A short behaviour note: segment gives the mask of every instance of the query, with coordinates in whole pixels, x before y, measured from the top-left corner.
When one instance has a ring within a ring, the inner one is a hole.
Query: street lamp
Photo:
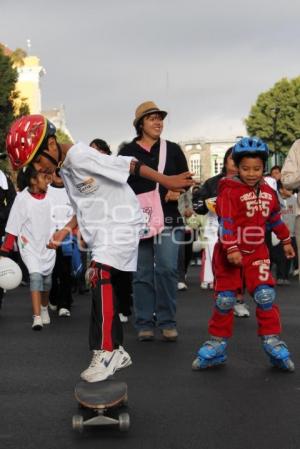
[[[276,136],[277,138],[277,119],[280,112],[280,108],[277,106],[278,107],[271,108],[270,111],[274,113],[273,114],[271,117],[273,122],[273,146],[275,158],[275,165],[277,165],[277,141]]]

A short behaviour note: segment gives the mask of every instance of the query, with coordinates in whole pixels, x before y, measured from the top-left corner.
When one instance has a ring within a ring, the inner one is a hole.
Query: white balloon
[[[14,261],[7,257],[0,257],[0,287],[6,290],[10,290],[15,288],[19,286],[21,282],[22,278],[22,272],[19,266]]]
[[[202,244],[200,240],[195,240],[192,245],[192,249],[193,253],[195,253],[200,252],[203,248]]]

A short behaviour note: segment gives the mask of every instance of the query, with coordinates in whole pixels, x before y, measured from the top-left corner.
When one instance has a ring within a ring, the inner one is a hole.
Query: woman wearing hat
[[[163,214],[163,227],[158,235],[140,240],[137,270],[133,278],[133,297],[136,325],[139,341],[154,340],[154,328],[156,323],[162,334],[163,339],[169,341],[175,341],[178,335],[176,327],[176,307],[177,275],[178,244],[183,238],[183,228],[182,218],[178,210],[178,201],[179,194],[168,190],[163,187],[159,186],[159,197]],[[161,167],[162,152],[164,152],[164,162],[162,172],[168,175],[174,175],[187,171],[188,167],[184,154],[178,144],[168,141],[163,141],[160,137],[163,130],[163,120],[167,116],[167,112],[160,109],[151,101],[147,101],[137,107],[133,124],[137,134],[133,141],[123,146],[119,154],[125,156],[132,156],[152,168],[159,171]],[[152,192],[158,187],[156,183],[148,180],[130,176],[128,182],[138,197],[147,192]],[[165,145],[162,151],[162,141]]]

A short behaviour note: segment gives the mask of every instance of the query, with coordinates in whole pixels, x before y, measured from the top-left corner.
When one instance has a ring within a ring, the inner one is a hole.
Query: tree
[[[57,129],[56,134],[57,139],[58,143],[65,144],[73,144],[73,142],[69,135],[65,133],[65,132],[60,129]]]
[[[18,116],[27,114],[29,113],[29,109],[24,100],[21,99],[21,103],[17,110],[16,104],[16,100],[19,99],[19,94],[15,89],[18,76],[17,69],[13,68],[13,63],[9,56],[5,55],[2,48],[0,46],[0,153],[5,153],[5,142],[6,136],[11,124]],[[4,160],[0,166],[5,167],[5,163]]]
[[[300,138],[300,77],[289,80],[285,77],[279,81],[269,90],[260,94],[257,99],[256,103],[251,108],[249,116],[245,121],[247,129],[249,135],[257,136],[263,139],[270,147],[275,152],[285,154],[296,139]]]
[[[17,70],[12,67],[12,62],[8,56],[4,55],[2,48],[0,48],[0,152],[5,152],[5,138],[8,130],[11,123],[14,119],[15,114],[14,105],[14,99],[16,94],[14,93],[15,85],[17,81]]]
[[[10,56],[12,62],[14,67],[20,67],[24,65],[24,59],[27,55],[26,51],[20,48],[15,49]]]

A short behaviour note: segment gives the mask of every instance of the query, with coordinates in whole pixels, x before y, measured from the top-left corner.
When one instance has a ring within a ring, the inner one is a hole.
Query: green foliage
[[[249,116],[245,121],[248,134],[253,136],[257,136],[263,139],[270,147],[274,151],[280,152],[285,154],[296,139],[300,138],[300,77],[289,80],[285,78],[279,81],[269,90],[260,94],[257,99],[256,104],[252,106]]]
[[[60,129],[59,128],[56,132],[56,135],[58,143],[63,144],[73,144],[73,141],[71,139],[69,135],[68,135]]]
[[[9,174],[11,169],[11,167],[7,158],[4,160],[0,160],[0,170],[4,171],[7,174]]]
[[[17,70],[12,67],[12,63],[9,57],[4,54],[2,49],[0,47],[0,152],[5,152],[5,138],[8,130],[11,123],[14,119],[14,105],[13,101],[16,94],[13,93],[17,79]]]
[[[15,116],[15,118],[17,118],[26,115],[30,114],[29,106],[28,105],[25,98],[21,98],[21,103],[20,103],[18,112]]]
[[[14,89],[18,78],[17,69],[13,67],[13,63],[10,57],[5,55],[2,49],[0,47],[0,153],[5,152],[5,142],[6,136],[12,122],[19,116],[29,113],[29,109],[24,100],[21,100],[21,104],[18,110],[16,108],[16,100],[19,99],[19,93]]]
[[[13,51],[10,57],[14,66],[16,67],[20,67],[24,65],[24,59],[27,55],[26,51],[20,48],[18,48],[14,51]]]

